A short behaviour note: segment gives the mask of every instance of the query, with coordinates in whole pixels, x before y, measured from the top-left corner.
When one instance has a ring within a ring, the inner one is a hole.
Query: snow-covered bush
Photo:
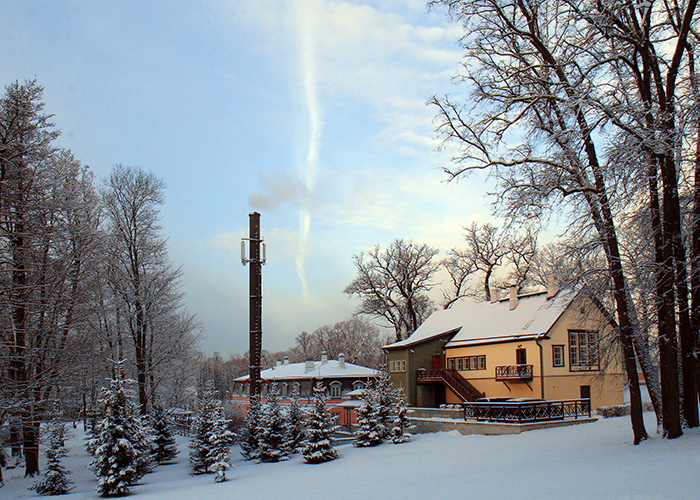
[[[319,380],[314,388],[314,406],[308,417],[306,433],[306,442],[302,451],[302,455],[306,462],[314,464],[320,463],[336,459],[339,455],[333,444],[333,434],[336,429],[332,422],[330,413],[326,407],[325,400],[325,389],[322,382]]]

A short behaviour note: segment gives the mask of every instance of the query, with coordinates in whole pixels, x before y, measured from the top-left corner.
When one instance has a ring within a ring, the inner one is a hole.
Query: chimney
[[[277,361],[276,359],[276,365],[274,366],[278,367],[282,366],[282,361],[278,359]]]
[[[338,354],[338,368],[341,369],[345,369],[345,359],[344,352],[343,354],[342,352]]]
[[[499,289],[496,287],[490,287],[490,303],[494,303],[498,302],[499,298]]]
[[[518,305],[519,299],[518,301],[517,288],[516,286],[512,286],[510,289],[509,302],[509,310],[514,310]]]
[[[558,285],[556,277],[554,275],[550,275],[549,277],[548,275],[547,292],[547,297],[548,299],[552,298],[557,295],[560,289]]]
[[[323,351],[321,357],[321,364],[326,364],[328,361],[328,356],[326,351]]]
[[[315,364],[313,359],[307,359],[305,363],[305,374],[314,370]]]
[[[284,362],[282,363],[286,366],[287,365],[289,365],[289,357],[287,356],[284,357]]]

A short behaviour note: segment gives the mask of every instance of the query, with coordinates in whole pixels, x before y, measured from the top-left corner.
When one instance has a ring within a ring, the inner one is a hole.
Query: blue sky
[[[160,176],[168,184],[162,220],[172,261],[183,268],[187,308],[204,323],[203,351],[226,356],[248,350],[248,269],[240,264],[240,239],[247,235],[249,212],[260,211],[268,261],[263,270],[263,348],[273,351],[291,347],[297,334],[348,318],[358,303],[341,292],[354,276],[352,256],[377,244],[385,247],[398,237],[428,243],[445,251],[463,242],[463,226],[474,220],[485,221],[490,213],[484,180],[476,177],[447,185],[441,167],[449,165],[449,151],[438,152],[433,123],[435,111],[424,103],[434,94],[466,99],[465,89],[451,85],[462,55],[456,45],[461,27],[446,22],[443,12],[428,12],[422,0],[356,0],[100,1],[4,0],[0,5],[0,83],[36,78],[45,87],[44,100],[62,134],[58,144],[69,149],[103,179],[114,164],[137,165]]]

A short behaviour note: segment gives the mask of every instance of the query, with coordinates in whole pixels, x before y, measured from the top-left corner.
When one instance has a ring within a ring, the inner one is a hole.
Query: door
[[[516,364],[527,364],[526,351],[527,350],[523,348],[519,348],[517,349],[516,350]]]
[[[440,354],[434,354],[436,355],[432,355],[431,359],[432,369],[434,370],[438,370],[442,369],[442,355]]]

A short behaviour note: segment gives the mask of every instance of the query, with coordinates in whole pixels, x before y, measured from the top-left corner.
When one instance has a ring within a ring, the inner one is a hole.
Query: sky
[[[467,91],[451,83],[460,66],[460,26],[447,21],[444,10],[428,11],[423,0],[318,0],[102,1],[4,0],[0,4],[0,83],[35,79],[43,86],[45,107],[62,133],[57,145],[69,149],[101,179],[105,179],[114,165],[139,166],[166,182],[166,202],[160,211],[171,260],[182,268],[185,305],[205,326],[201,346],[204,353],[243,354],[248,348],[248,268],[240,264],[240,241],[247,236],[249,212],[261,212],[261,232],[266,244],[267,262],[263,269],[263,348],[273,352],[291,347],[297,334],[349,318],[359,302],[343,293],[355,274],[352,256],[401,238],[431,245],[445,251],[463,243],[463,225],[489,219],[491,211],[485,179],[478,176],[447,184],[442,168],[450,166],[450,150],[439,150],[434,121],[436,110],[425,104],[433,94],[467,102]]]

